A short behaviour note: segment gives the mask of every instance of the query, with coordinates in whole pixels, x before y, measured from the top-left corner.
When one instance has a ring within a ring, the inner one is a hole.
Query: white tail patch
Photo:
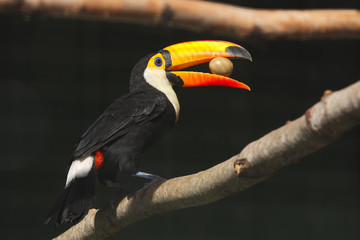
[[[94,161],[94,157],[92,156],[88,156],[83,158],[74,160],[71,165],[68,172],[66,183],[65,187],[66,187],[76,178],[82,178],[87,176],[90,172],[92,168]]]

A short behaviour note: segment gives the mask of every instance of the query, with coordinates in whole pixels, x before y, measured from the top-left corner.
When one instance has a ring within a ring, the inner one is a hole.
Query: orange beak
[[[245,84],[237,81],[231,78],[215,74],[186,71],[176,71],[195,65],[208,62],[217,57],[222,57],[230,59],[246,59],[252,61],[251,55],[249,53],[245,48],[233,43],[221,41],[192,41],[172,45],[163,49],[164,50],[159,51],[163,56],[165,60],[165,66],[167,71],[166,76],[173,85],[185,87],[206,86],[221,86],[241,88],[248,90],[251,89]]]

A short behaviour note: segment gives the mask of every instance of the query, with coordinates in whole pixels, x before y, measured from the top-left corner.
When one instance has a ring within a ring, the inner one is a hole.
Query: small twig
[[[147,25],[162,25],[202,32],[208,32],[240,39],[276,39],[280,38],[291,39],[340,38],[360,38],[360,11],[356,10],[264,10],[247,8],[226,4],[202,1],[176,0],[138,0],[134,1],[116,0],[73,0],[69,1],[59,0],[0,0],[0,12],[20,12],[28,14],[38,14],[48,16],[93,19],[139,23]]]
[[[298,161],[305,156],[321,148],[360,123],[360,80],[358,82],[342,90],[334,92],[327,91],[321,100],[307,111],[303,116],[271,132],[260,139],[253,142],[243,149],[240,154],[207,170],[191,175],[172,179],[152,185],[145,190],[115,201],[105,209],[92,211],[80,222],[55,239],[102,239],[119,233],[121,229],[130,224],[153,215],[177,209],[202,205],[213,202],[249,187],[265,179],[281,167]]]

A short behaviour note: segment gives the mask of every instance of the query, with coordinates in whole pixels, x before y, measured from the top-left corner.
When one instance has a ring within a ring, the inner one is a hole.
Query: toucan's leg
[[[106,181],[105,182],[105,186],[108,187],[119,188],[123,189],[127,189],[127,186],[119,183],[118,182]]]

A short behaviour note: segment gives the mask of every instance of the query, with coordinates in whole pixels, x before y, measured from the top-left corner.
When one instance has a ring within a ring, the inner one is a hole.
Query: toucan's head
[[[158,53],[149,55],[140,60],[133,69],[130,84],[130,91],[138,89],[148,84],[160,91],[165,92],[174,86],[184,87],[207,86],[223,86],[241,88],[251,90],[248,86],[231,78],[215,74],[197,72],[183,71],[178,71],[185,68],[199,64],[208,62],[217,57],[222,57],[230,59],[247,59],[251,61],[251,56],[245,48],[233,43],[222,41],[192,41],[172,45],[161,50]]]

